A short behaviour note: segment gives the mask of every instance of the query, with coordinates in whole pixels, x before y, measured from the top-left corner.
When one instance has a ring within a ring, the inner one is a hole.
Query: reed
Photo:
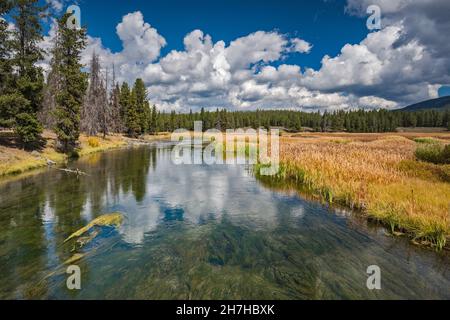
[[[450,202],[450,185],[447,180],[448,167],[422,163],[415,160],[416,142],[401,136],[384,136],[372,141],[351,141],[346,137],[345,143],[336,142],[336,138],[322,137],[303,139],[288,138],[282,139],[280,149],[280,170],[277,176],[270,179],[288,182],[308,191],[327,202],[343,204],[360,210],[371,219],[376,220],[389,227],[392,232],[408,235],[415,242],[430,245],[438,249],[445,247],[450,234],[449,206]],[[414,168],[420,168],[419,172]]]

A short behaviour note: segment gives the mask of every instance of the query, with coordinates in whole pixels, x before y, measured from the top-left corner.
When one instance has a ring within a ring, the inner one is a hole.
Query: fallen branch
[[[58,169],[58,170],[63,171],[68,173],[72,173],[77,175],[78,176],[82,175],[86,176],[90,176],[84,172],[83,172],[77,168],[78,169],[73,170],[69,169],[60,169],[62,168]]]

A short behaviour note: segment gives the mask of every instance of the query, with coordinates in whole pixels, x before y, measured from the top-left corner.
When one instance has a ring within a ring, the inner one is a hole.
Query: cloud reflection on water
[[[248,167],[241,165],[216,165],[212,166],[202,165],[174,165],[171,161],[169,151],[158,154],[155,170],[148,173],[146,179],[146,195],[141,204],[135,203],[129,194],[122,202],[126,202],[127,220],[121,231],[125,240],[130,243],[138,244],[142,242],[146,233],[155,230],[164,219],[167,211],[181,210],[183,221],[193,225],[197,225],[212,216],[219,221],[225,214],[232,219],[237,219],[255,227],[272,227],[277,225],[277,217],[283,209],[282,196],[260,186],[248,171]],[[291,203],[285,207],[285,212],[291,212],[294,217],[302,217],[304,213],[303,203],[299,199],[294,207]]]

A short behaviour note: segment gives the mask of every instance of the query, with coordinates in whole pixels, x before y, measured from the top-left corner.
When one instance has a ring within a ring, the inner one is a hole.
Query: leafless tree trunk
[[[108,95],[108,81],[109,75],[108,68],[105,73],[105,83],[104,90],[102,90],[101,95],[101,101],[99,118],[100,122],[100,130],[103,135],[104,139],[108,133],[111,126],[111,115],[109,102]]]
[[[42,110],[39,112],[38,117],[39,121],[43,124],[45,128],[49,129],[53,129],[56,123],[55,117],[54,113],[56,109],[56,99],[57,93],[61,91],[61,85],[62,81],[61,74],[59,68],[61,60],[57,50],[51,50],[53,55],[50,64],[50,68],[49,72],[47,76],[47,82],[44,90],[43,105]],[[59,30],[57,30],[54,39],[53,37],[54,46],[57,47],[59,40]]]
[[[106,83],[106,79],[103,79],[101,72],[101,67],[99,57],[94,51],[91,62],[89,84],[81,116],[81,127],[82,131],[91,136],[95,136],[101,131],[105,137],[108,132],[108,128],[109,110]]]
[[[113,65],[113,76],[110,94],[110,101],[111,123],[111,130],[116,133],[120,133],[124,131],[124,127],[123,120],[121,116],[120,107],[120,87],[116,81],[115,66]]]

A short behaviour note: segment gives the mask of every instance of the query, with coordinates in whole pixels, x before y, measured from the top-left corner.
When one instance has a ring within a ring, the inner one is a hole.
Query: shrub
[[[432,138],[416,138],[413,140],[417,143],[424,144],[433,144],[438,143],[438,141]]]
[[[450,145],[444,146],[438,143],[428,143],[418,147],[415,154],[418,160],[429,162],[436,164],[450,164]]]
[[[450,164],[450,145],[446,145],[443,150],[441,155],[442,157],[443,163],[446,164]]]
[[[31,115],[26,113],[21,113],[16,116],[16,122],[15,131],[19,136],[21,141],[24,145],[29,146],[38,142],[39,142],[40,136],[43,130],[41,125],[37,119]]]
[[[98,138],[94,137],[89,137],[88,140],[88,145],[91,147],[96,148],[100,146],[100,143]]]

